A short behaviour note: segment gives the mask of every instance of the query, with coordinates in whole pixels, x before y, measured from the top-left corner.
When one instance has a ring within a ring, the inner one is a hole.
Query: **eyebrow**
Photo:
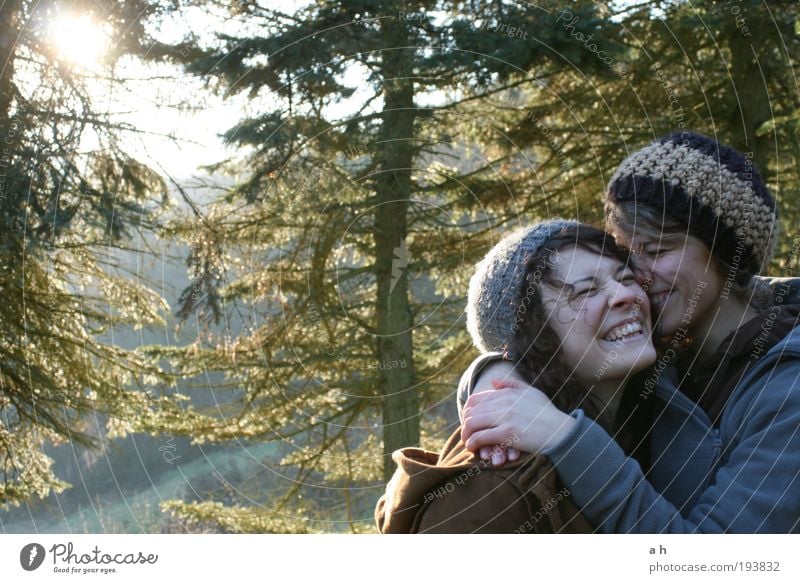
[[[594,276],[590,276],[588,277],[582,278],[573,282],[564,282],[569,286],[573,287],[577,284],[588,281],[593,282],[597,278]],[[615,272],[615,275],[619,274],[622,270],[623,271],[629,268],[625,264],[621,264]]]

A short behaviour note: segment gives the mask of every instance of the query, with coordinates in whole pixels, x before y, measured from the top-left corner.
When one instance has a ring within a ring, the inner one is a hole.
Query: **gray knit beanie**
[[[467,308],[467,328],[476,347],[483,352],[508,350],[514,335],[518,309],[522,300],[522,287],[526,274],[527,258],[536,253],[543,244],[566,228],[579,226],[578,222],[557,219],[514,231],[503,238],[477,265],[469,286]]]

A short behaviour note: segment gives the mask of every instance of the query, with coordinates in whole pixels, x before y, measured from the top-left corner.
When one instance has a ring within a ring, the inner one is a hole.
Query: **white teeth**
[[[636,333],[642,332],[642,324],[638,321],[634,321],[614,329],[605,336],[604,340],[612,341],[619,340]]]

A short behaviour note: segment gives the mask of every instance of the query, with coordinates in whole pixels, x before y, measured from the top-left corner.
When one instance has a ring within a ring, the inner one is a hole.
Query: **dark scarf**
[[[800,323],[800,304],[776,305],[759,314],[731,333],[711,356],[702,360],[697,359],[697,353],[691,348],[686,349],[678,358],[677,364],[681,379],[680,386],[681,390],[704,410],[715,425],[719,425],[721,414],[733,390],[756,362]]]
[[[732,332],[710,358],[700,361],[689,343],[679,351],[675,363],[680,377],[680,390],[700,406],[708,415],[714,425],[718,426],[723,409],[735,387],[756,361],[800,323],[800,304],[782,305],[778,304],[763,312]],[[650,467],[649,441],[652,428],[655,402],[650,391],[643,391],[645,380],[652,377],[652,368],[648,368],[632,377],[623,395],[614,426],[614,435],[626,453],[636,459],[644,470]]]

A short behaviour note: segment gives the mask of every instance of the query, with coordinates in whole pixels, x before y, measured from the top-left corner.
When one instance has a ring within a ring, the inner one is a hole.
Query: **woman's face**
[[[705,244],[694,236],[688,235],[677,240],[666,240],[640,234],[632,237],[628,234],[616,232],[615,237],[619,243],[630,247],[634,252],[634,262],[639,275],[648,281],[647,293],[657,318],[659,334],[670,335],[680,331],[691,334],[695,334],[704,330],[721,296],[722,280]]]
[[[563,286],[542,285],[543,305],[549,317],[548,322],[560,340],[565,362],[574,369],[577,380],[589,384],[610,380],[620,380],[630,373],[641,370],[656,361],[656,353],[651,340],[651,318],[647,296],[637,282],[632,270],[616,258],[595,253],[579,247],[566,247],[554,254],[554,280],[564,282]]]

